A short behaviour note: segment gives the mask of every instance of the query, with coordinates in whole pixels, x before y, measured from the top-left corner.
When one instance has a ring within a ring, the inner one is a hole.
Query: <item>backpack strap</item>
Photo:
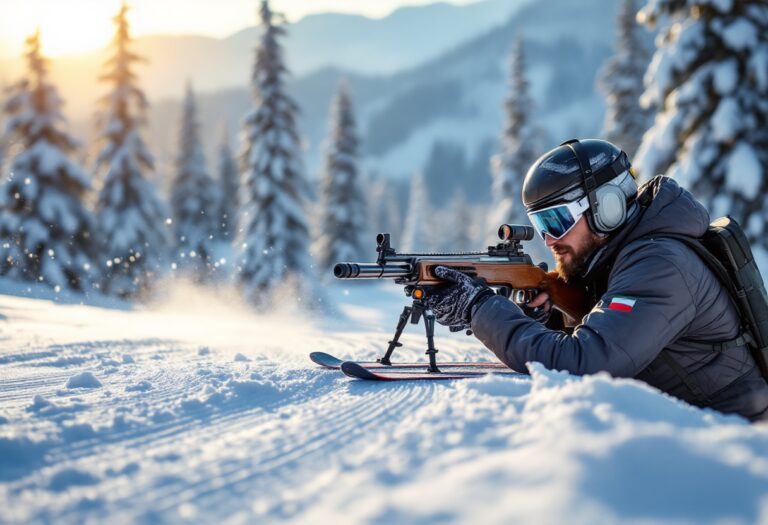
[[[671,238],[682,242],[696,253],[710,270],[714,273],[718,280],[726,289],[736,311],[740,312],[738,300],[741,295],[733,283],[727,270],[714,254],[709,252],[699,239],[683,235],[670,233],[654,234],[641,237],[642,239]],[[705,342],[684,338],[678,339],[688,346],[700,350],[719,352],[745,345],[751,344],[755,340],[747,330],[741,325],[739,335],[730,340],[715,342]]]
[[[738,337],[730,340],[719,342],[703,342],[685,338],[680,338],[679,341],[683,342],[688,346],[700,350],[710,350],[720,352],[742,346],[751,344],[754,341],[749,332],[742,331]]]
[[[711,405],[711,400],[701,389],[686,370],[674,359],[669,351],[665,349],[660,352],[660,356],[668,367],[672,369],[693,395],[697,402],[703,405]]]
[[[722,263],[697,239],[682,235],[668,233],[670,234],[653,234],[641,237],[642,239],[671,238],[682,242],[696,253],[710,270],[714,273],[720,283],[725,287],[732,302],[737,312],[740,312],[738,301],[739,293]],[[686,370],[677,361],[667,349],[663,349],[659,355],[665,363],[680,379],[698,402],[703,405],[711,405],[711,400]],[[716,342],[704,342],[683,338],[677,339],[687,346],[699,350],[705,351],[720,352],[752,343],[754,340],[750,333],[741,326],[739,335],[734,339]]]

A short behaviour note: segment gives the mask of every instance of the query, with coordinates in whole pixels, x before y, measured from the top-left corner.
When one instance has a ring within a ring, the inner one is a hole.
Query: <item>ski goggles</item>
[[[543,240],[546,234],[556,240],[560,239],[568,233],[576,224],[581,217],[589,208],[589,203],[587,196],[579,200],[553,206],[532,212],[528,214],[529,220]]]

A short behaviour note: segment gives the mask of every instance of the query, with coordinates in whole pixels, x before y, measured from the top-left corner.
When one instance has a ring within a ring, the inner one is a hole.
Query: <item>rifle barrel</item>
[[[334,265],[334,277],[341,279],[366,279],[389,278],[397,278],[410,276],[411,271],[411,265],[406,263],[400,264],[391,264],[381,265],[373,263],[355,263],[345,262]]]

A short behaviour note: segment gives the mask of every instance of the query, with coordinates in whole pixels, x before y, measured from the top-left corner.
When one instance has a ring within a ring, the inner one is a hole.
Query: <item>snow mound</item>
[[[768,428],[752,426],[740,418],[693,408],[638,381],[614,379],[605,374],[577,377],[532,363],[530,385],[519,379],[499,376],[461,382],[409,416],[400,418],[395,432],[384,432],[344,465],[350,474],[333,483],[318,503],[305,511],[296,522],[309,523],[344,515],[338,523],[377,523],[386,521],[410,523],[559,523],[566,515],[568,523],[654,522],[682,521],[700,523],[765,521],[768,501],[768,462],[765,458]],[[264,512],[277,514],[276,508]]]
[[[128,392],[144,392],[149,390],[153,387],[150,382],[145,380],[142,380],[137,383],[132,385],[126,386],[125,391]]]
[[[70,377],[66,384],[66,388],[72,389],[81,388],[89,389],[100,388],[103,384],[90,372],[83,372]]]
[[[395,523],[768,523],[768,426],[751,425],[743,419],[691,407],[640,382],[601,375],[578,377],[529,364],[529,377],[493,375],[468,380],[382,383],[351,380],[338,371],[315,367],[306,356],[311,349],[366,360],[380,355],[391,330],[391,315],[382,315],[381,327],[301,325],[293,317],[218,318],[214,316],[145,311],[105,311],[0,295],[0,309],[8,314],[6,348],[0,357],[0,375],[8,380],[0,392],[0,468],[0,523],[332,523],[336,525]],[[491,354],[472,338],[450,336],[441,326],[435,338],[442,360],[489,359]],[[108,377],[92,363],[133,355],[136,364],[116,368],[101,390],[62,389],[63,378]],[[423,334],[404,333],[400,359],[423,358]],[[403,306],[371,289],[366,305],[396,314]],[[88,358],[73,370],[37,365],[61,354]],[[61,328],[63,318],[77,324],[77,329]],[[211,350],[207,357],[197,356],[202,346]],[[34,349],[57,347],[55,354]],[[232,359],[239,352],[250,361]]]

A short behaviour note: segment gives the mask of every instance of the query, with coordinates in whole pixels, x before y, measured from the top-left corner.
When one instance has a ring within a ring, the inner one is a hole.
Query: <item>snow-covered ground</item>
[[[328,290],[341,303],[345,318],[301,320],[282,314],[255,316],[224,290],[215,294],[181,287],[151,309],[101,308],[0,294],[0,522],[7,523],[372,523],[768,523],[768,427],[689,407],[637,382],[598,375],[580,379],[531,364],[531,379],[495,376],[455,382],[376,384],[350,380],[337,372],[317,369],[306,357],[315,349],[350,358],[372,358],[383,349],[405,298],[397,286],[352,286]],[[442,359],[490,359],[491,355],[474,339],[441,331],[437,340]],[[402,357],[422,358],[422,329],[409,326]]]

